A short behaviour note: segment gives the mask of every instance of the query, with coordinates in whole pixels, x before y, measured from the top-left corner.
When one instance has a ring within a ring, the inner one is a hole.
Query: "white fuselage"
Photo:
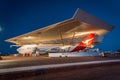
[[[17,49],[18,53],[25,54],[27,53],[28,54],[36,53],[35,50],[37,48],[39,52],[39,53],[43,54],[49,52],[55,53],[58,52],[69,52],[73,50],[76,46],[61,46],[63,47],[59,46],[45,46],[31,45],[24,45],[22,46]]]
[[[27,53],[32,54],[33,50],[34,52],[35,47],[37,47],[37,45],[24,45],[20,47],[16,50],[21,54],[23,54]]]
[[[31,45],[24,45],[20,47],[16,50],[20,53],[23,54],[29,53],[28,54],[36,53],[35,49],[36,50],[37,47],[37,51],[38,51],[43,54],[49,51],[56,52],[58,51],[59,47],[57,46],[45,46]]]

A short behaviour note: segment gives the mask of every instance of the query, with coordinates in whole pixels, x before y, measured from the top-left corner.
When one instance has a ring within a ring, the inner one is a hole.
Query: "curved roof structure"
[[[50,44],[54,45],[53,44],[57,45],[61,44],[61,41],[64,40],[70,39],[74,37],[77,37],[82,38],[84,34],[85,35],[86,35],[90,33],[94,33],[99,36],[102,36],[107,33],[111,31],[114,27],[111,25],[98,19],[95,17],[79,9],[77,9],[77,10],[72,18],[69,19],[52,25],[50,25],[46,27],[30,32],[13,38],[6,40],[8,42],[14,43],[18,45],[31,44],[36,43],[47,44],[45,45]]]

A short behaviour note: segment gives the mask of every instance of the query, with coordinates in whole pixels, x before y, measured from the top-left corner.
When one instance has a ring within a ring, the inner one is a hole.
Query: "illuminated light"
[[[102,35],[108,32],[110,32],[103,29],[99,29],[101,30],[96,30],[87,32],[83,32],[77,33],[75,34],[76,38],[77,36],[81,36],[93,33],[98,35]]]
[[[35,37],[29,36],[27,37],[22,38],[24,39],[33,39]]]
[[[68,46],[64,46],[60,48],[62,49],[65,49],[71,46],[69,45]]]
[[[79,33],[74,36],[79,36],[89,34],[94,32],[81,32],[83,33]]]

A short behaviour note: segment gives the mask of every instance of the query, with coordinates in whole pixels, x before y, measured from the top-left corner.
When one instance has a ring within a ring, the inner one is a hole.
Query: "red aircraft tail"
[[[73,52],[85,49],[86,47],[90,47],[94,44],[93,43],[95,36],[95,34],[92,33],[88,35],[83,41],[79,43],[79,45],[74,48],[71,52]]]

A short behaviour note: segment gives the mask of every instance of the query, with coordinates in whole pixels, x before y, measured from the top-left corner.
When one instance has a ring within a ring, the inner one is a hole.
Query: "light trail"
[[[76,66],[89,65],[98,64],[109,63],[120,62],[120,59],[115,59],[117,60],[109,60],[95,61],[81,62],[69,63],[57,64],[43,65],[34,66],[22,67],[12,68],[4,69],[0,69],[0,74],[12,72],[16,72],[21,71],[19,72],[24,71],[35,70],[40,69],[38,70],[42,69],[40,70],[44,69],[48,69],[59,68],[65,67]]]

